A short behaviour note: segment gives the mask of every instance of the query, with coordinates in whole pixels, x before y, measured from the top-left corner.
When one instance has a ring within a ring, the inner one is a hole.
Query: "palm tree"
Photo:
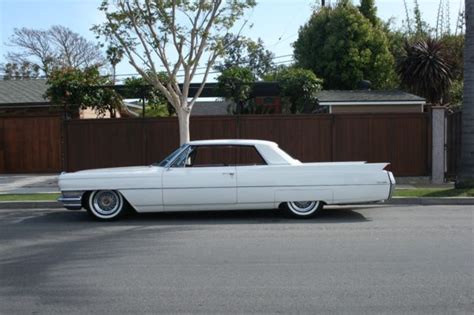
[[[474,1],[466,1],[465,5],[466,21],[465,46],[464,63],[464,89],[463,102],[462,125],[462,141],[461,154],[456,185],[458,187],[474,187],[474,24],[472,20],[474,17]]]
[[[124,50],[123,49],[116,46],[109,46],[106,52],[107,58],[110,63],[112,67],[112,83],[115,84],[116,78],[116,67],[119,62],[123,59]]]
[[[452,83],[453,75],[452,67],[446,54],[446,50],[443,44],[439,40],[429,38],[427,39],[420,39],[413,43],[406,42],[404,48],[403,54],[397,62],[397,71],[402,84],[410,91],[418,95],[425,97],[430,104],[443,104],[443,100]]]

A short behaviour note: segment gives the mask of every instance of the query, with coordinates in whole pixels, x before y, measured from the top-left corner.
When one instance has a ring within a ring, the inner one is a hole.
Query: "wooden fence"
[[[0,117],[0,173],[31,173],[58,172],[62,170],[62,132],[63,122],[61,116],[47,116],[33,117],[23,116],[21,117]]]
[[[392,171],[398,176],[429,176],[431,165],[431,132],[429,114],[420,113],[412,114],[355,114],[313,115],[287,115],[219,116],[195,117],[191,119],[191,136],[193,140],[233,138],[272,140],[276,142],[291,155],[304,162],[317,161],[349,161],[390,162]],[[156,119],[78,120],[67,121],[65,125],[65,156],[63,168],[69,171],[92,168],[150,164],[160,160],[178,146],[178,124],[176,118],[155,118]]]

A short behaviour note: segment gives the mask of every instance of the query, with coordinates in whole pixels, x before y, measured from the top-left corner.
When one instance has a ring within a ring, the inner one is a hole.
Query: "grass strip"
[[[457,189],[453,188],[449,189],[441,188],[418,188],[414,189],[399,189],[395,190],[394,196],[397,197],[474,197],[474,188],[466,189]]]
[[[0,194],[0,202],[3,201],[56,201],[60,194],[58,193],[36,193],[34,194]]]

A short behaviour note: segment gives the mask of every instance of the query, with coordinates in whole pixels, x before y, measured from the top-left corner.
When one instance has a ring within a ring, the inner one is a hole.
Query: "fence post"
[[[432,107],[432,125],[431,123],[432,131],[432,167],[431,182],[434,184],[440,184],[444,183],[445,171],[445,107]]]

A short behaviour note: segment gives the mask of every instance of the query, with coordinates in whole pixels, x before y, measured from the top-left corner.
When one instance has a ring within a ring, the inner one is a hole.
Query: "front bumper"
[[[68,192],[64,191],[66,192],[62,192],[61,196],[57,200],[62,203],[65,208],[71,210],[80,210],[82,207],[82,198],[83,192]]]

